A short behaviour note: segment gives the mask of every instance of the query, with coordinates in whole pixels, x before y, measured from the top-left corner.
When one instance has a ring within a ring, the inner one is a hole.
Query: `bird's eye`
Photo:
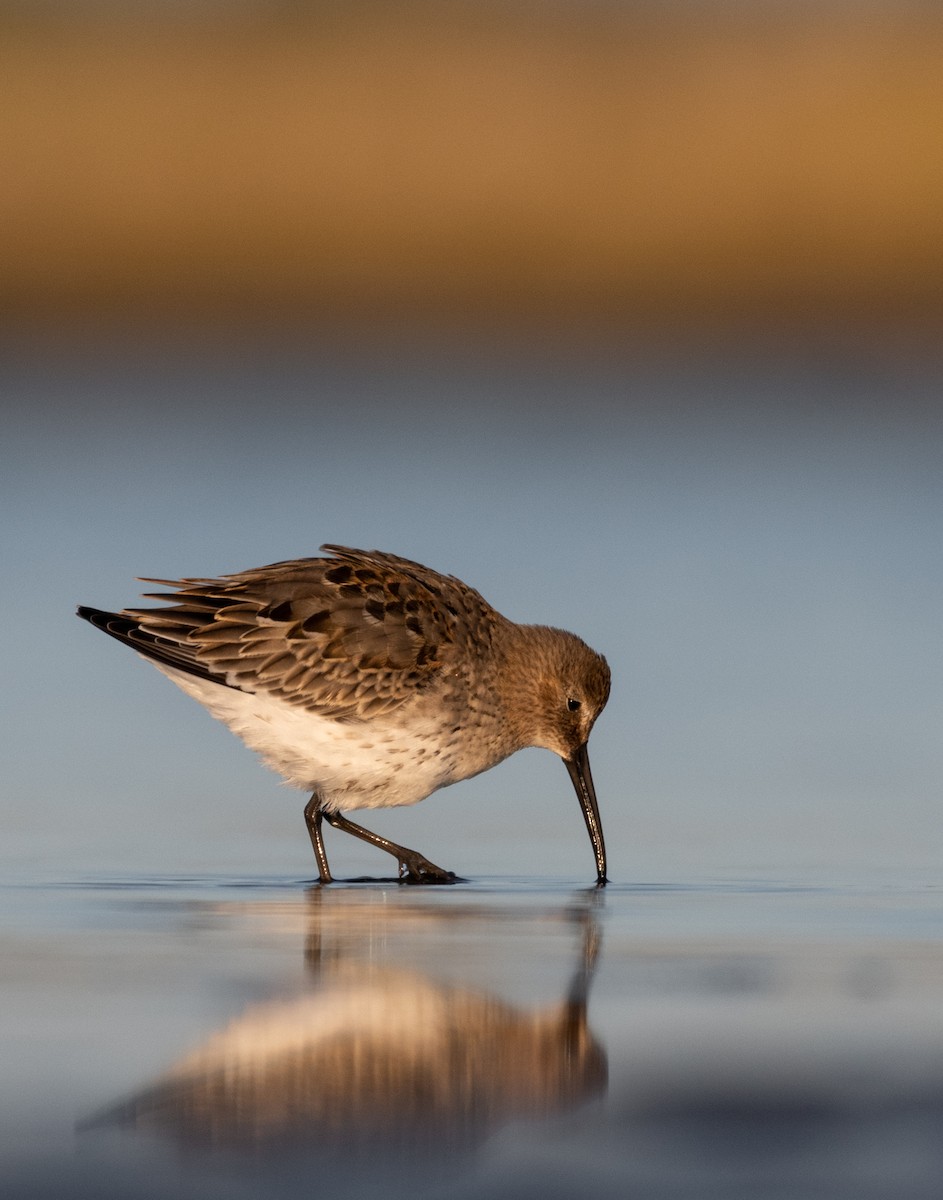
[[[567,709],[572,712],[579,710],[581,707],[581,700],[572,697],[567,699]]]

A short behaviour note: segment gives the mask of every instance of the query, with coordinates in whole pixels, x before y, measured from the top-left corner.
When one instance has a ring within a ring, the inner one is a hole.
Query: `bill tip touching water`
[[[291,560],[216,578],[144,581],[173,589],[145,597],[165,602],[163,607],[128,608],[116,613],[80,605],[78,615],[137,651],[236,733],[290,784],[311,793],[304,816],[322,883],[332,882],[323,836],[324,821],[395,856],[401,880],[416,883],[447,883],[457,878],[420,854],[351,822],[342,811],[414,804],[440,788],[483,772],[524,747],[548,748],[564,760],[578,798],[594,854],[598,885],[607,882],[606,850],[587,749],[590,732],[609,696],[610,672],[605,659],[574,634],[545,626],[516,624],[498,613],[478,592],[457,579],[388,553],[325,545],[328,556]]]

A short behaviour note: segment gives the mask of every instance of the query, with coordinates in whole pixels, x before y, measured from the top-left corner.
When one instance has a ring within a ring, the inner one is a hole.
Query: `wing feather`
[[[389,711],[431,685],[459,659],[464,641],[491,638],[497,615],[479,594],[459,581],[388,553],[325,545],[331,557],[290,560],[214,579],[148,580],[174,589],[168,593],[149,593],[146,598],[164,600],[163,608],[131,608],[118,615],[137,630],[123,638],[141,650],[160,645],[165,661],[248,692],[265,691],[319,714],[345,720]]]

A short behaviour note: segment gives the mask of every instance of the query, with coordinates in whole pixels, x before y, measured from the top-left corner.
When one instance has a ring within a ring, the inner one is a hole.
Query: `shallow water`
[[[0,1194],[18,1197],[247,1197],[251,1196],[568,1197],[595,1194],[652,1197],[936,1197],[943,1170],[943,894],[919,879],[836,886],[788,879],[611,886],[601,893],[552,879],[489,879],[433,890],[378,883],[316,888],[294,878],[150,878],[22,883],[2,889],[2,973]]]

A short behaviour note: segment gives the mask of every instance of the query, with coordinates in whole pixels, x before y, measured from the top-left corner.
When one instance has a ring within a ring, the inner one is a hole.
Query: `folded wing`
[[[146,597],[166,602],[163,608],[130,608],[118,614],[79,610],[90,621],[157,662],[248,692],[266,691],[304,708],[340,720],[379,715],[428,688],[457,657],[456,644],[467,638],[490,639],[496,614],[478,594],[453,579],[391,554],[325,545],[333,557],[292,560],[214,579],[146,580],[175,590]]]

